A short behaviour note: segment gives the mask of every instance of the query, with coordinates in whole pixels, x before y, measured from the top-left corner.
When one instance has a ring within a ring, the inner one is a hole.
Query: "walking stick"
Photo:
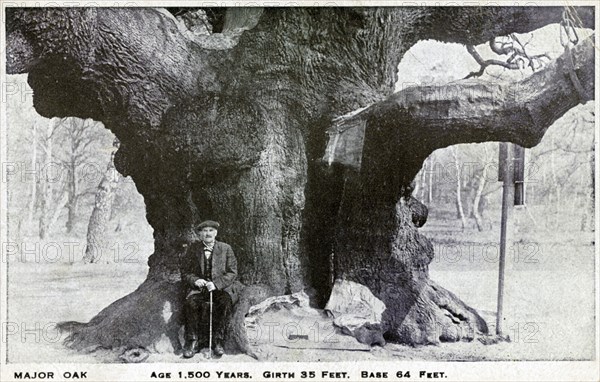
[[[210,291],[209,294],[209,352],[208,350],[209,359],[212,359],[212,338],[213,332],[212,334],[213,314],[213,298],[212,291]]]

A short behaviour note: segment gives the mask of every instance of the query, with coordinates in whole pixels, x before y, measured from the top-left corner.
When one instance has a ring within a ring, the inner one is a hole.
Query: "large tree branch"
[[[157,126],[167,108],[200,91],[217,92],[224,88],[233,91],[244,81],[234,80],[248,72],[247,62],[263,63],[253,69],[255,82],[260,82],[274,71],[293,78],[302,78],[298,86],[320,86],[319,93],[330,95],[336,102],[330,102],[334,113],[345,107],[354,108],[382,99],[394,86],[397,64],[407,48],[420,39],[434,38],[438,40],[477,44],[498,35],[532,30],[561,19],[563,7],[386,7],[382,8],[324,8],[317,11],[305,8],[270,9],[250,14],[242,9],[230,14],[228,26],[236,30],[255,29],[242,38],[239,45],[225,34],[192,37],[167,11],[145,8],[99,8],[7,9],[7,68],[9,73],[29,72],[36,109],[45,116],[81,116],[105,121],[110,116],[134,125]],[[593,28],[593,8],[576,8],[584,26]],[[324,102],[308,99],[302,101],[307,109],[321,110]],[[360,81],[356,81],[356,74],[340,79],[339,72],[364,73]],[[264,93],[269,83],[240,90],[245,93],[259,89]],[[276,97],[288,96],[278,86]],[[219,48],[228,47],[231,54],[223,54]],[[298,93],[297,89],[289,89],[292,96]]]
[[[566,52],[546,68],[520,81],[512,83],[493,83],[478,79],[465,80],[442,86],[424,86],[407,88],[376,104],[354,115],[339,119],[332,131],[325,159],[330,163],[339,163],[359,169],[366,177],[367,182],[382,183],[398,176],[394,186],[405,186],[409,184],[422,165],[423,160],[436,149],[460,143],[494,141],[510,141],[529,148],[539,143],[549,126],[567,111],[580,103],[594,98],[594,57],[593,36],[583,41],[570,52]],[[570,62],[573,58],[575,74],[584,91],[582,100],[570,76]]]
[[[508,35],[512,33],[523,33],[532,31],[552,23],[559,23],[562,19],[563,12],[565,8],[560,6],[547,6],[545,7],[435,7],[427,8],[428,16],[423,19],[422,28],[422,37],[448,42],[475,45],[486,42],[495,37]],[[576,27],[595,29],[594,7],[572,7],[571,11],[575,19]]]
[[[148,8],[55,8],[25,9],[7,8],[7,70],[9,74],[28,72],[30,84],[34,90],[34,105],[39,113],[45,116],[70,116],[89,117],[103,121],[111,117],[143,126],[157,126],[165,110],[180,100],[194,95],[199,89],[213,90],[218,87],[214,72],[208,60],[209,53],[184,36],[174,17],[165,11]]]

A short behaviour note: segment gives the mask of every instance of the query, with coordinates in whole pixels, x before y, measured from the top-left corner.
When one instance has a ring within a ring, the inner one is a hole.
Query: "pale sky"
[[[411,84],[442,84],[464,78],[471,72],[478,70],[479,66],[466,50],[465,46],[459,44],[447,43],[431,40],[425,40],[417,43],[405,54],[398,67],[398,81],[396,85],[396,91]],[[517,35],[522,44],[529,42],[526,47],[528,54],[533,55],[547,53],[554,59],[563,53],[564,49],[560,42],[560,25],[552,24],[531,33]],[[500,67],[489,67],[482,78],[496,81],[497,79],[488,75],[490,73],[503,79],[514,80],[531,74],[531,70],[515,71],[509,71]],[[506,59],[506,56],[502,57],[494,54],[486,43],[475,47],[484,59]],[[580,39],[589,34],[593,31],[584,31],[578,30]]]

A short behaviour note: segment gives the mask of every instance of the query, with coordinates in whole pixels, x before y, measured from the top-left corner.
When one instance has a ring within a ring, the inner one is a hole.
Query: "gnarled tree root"
[[[65,341],[65,345],[72,349],[85,352],[92,352],[99,349],[109,349],[121,352],[121,358],[128,351],[134,350],[143,352],[168,353],[180,354],[182,350],[182,326],[183,322],[182,311],[183,297],[182,293],[184,289],[179,282],[157,281],[148,279],[133,292],[109,305],[87,323],[68,321],[57,324],[58,329],[69,334]],[[257,357],[249,347],[245,326],[245,316],[251,306],[275,294],[268,286],[254,285],[243,288],[239,301],[235,306],[225,342],[225,347],[228,353],[244,353],[256,359]]]
[[[383,315],[386,340],[413,345],[425,344],[437,344],[444,342],[472,341],[478,335],[488,334],[488,328],[484,319],[478,314],[476,310],[468,306],[455,295],[431,280],[416,283],[419,287],[412,286],[410,291],[400,288],[388,295],[385,302],[387,308]],[[404,296],[403,304],[395,303],[391,298]],[[410,304],[406,304],[410,300]]]
[[[114,302],[100,312],[87,323],[82,323],[70,321],[57,324],[57,329],[69,333],[64,344],[71,349],[90,352],[100,348],[107,349],[129,349],[140,348],[155,352],[163,352],[169,350],[178,352],[182,349],[179,339],[179,331],[180,327],[179,318],[181,291],[180,283],[172,283],[167,281],[147,279],[132,293]]]
[[[230,353],[240,352],[250,356],[255,359],[259,359],[259,356],[254,352],[250,346],[245,325],[245,319],[250,307],[259,303],[267,298],[275,295],[272,289],[265,285],[252,285],[244,288],[237,303],[236,303],[227,333],[224,346],[226,351]]]

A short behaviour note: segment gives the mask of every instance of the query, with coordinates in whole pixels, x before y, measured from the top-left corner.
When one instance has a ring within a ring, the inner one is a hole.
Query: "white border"
[[[316,363],[290,362],[232,363],[203,363],[100,364],[6,364],[7,346],[5,339],[0,341],[0,381],[12,381],[15,371],[52,371],[56,374],[54,380],[63,380],[62,372],[87,371],[87,381],[149,381],[151,371],[172,373],[171,381],[186,380],[177,377],[178,372],[184,372],[201,370],[211,372],[211,378],[202,380],[227,380],[217,378],[216,371],[248,371],[255,380],[278,380],[264,378],[263,371],[295,372],[295,378],[284,379],[289,381],[324,380],[332,381],[339,380],[350,381],[361,380],[360,370],[388,372],[388,380],[396,381],[407,380],[396,378],[396,371],[411,371],[411,380],[421,380],[418,375],[420,370],[445,372],[444,381],[599,381],[600,332],[598,326],[600,315],[600,305],[598,301],[600,285],[600,264],[598,246],[600,222],[598,213],[600,184],[596,178],[596,209],[595,218],[596,226],[595,289],[596,333],[595,361],[577,361],[451,362],[424,362],[396,361]],[[22,0],[8,1],[0,0],[2,8],[6,6],[100,6],[104,7],[125,6],[171,6],[175,5],[194,6],[385,6],[420,6],[424,5],[469,6],[501,5],[510,6],[544,5],[548,6],[575,5],[596,6],[596,47],[600,46],[599,37],[600,8],[595,1],[442,1],[435,0],[397,1],[342,1],[292,0],[254,1],[232,0],[200,1],[154,1],[95,1],[91,0],[39,1]],[[0,322],[5,322],[7,311],[7,270],[4,263],[0,263]],[[7,236],[7,190],[0,181],[0,241]],[[599,86],[600,71],[596,70],[596,127],[595,132],[596,164],[596,176],[600,167],[598,156],[600,136],[598,117],[600,111]],[[7,158],[6,127],[6,103],[2,102],[0,118],[0,159]],[[2,84],[6,83],[4,50],[5,44],[5,19],[0,34],[1,53],[0,64],[0,77]],[[321,378],[321,371],[348,371],[347,379]],[[315,371],[316,379],[301,378],[299,372],[303,371]],[[600,62],[600,50],[596,49],[596,63]]]
[[[8,226],[7,221],[8,211],[7,207],[8,195],[8,190],[1,178],[4,178],[4,167],[2,166],[0,177],[0,245],[2,245],[0,249],[0,256],[3,256],[4,249],[2,244],[7,238]],[[0,257],[0,325],[7,321],[8,314],[7,310],[8,306],[7,298],[8,294],[8,262],[4,263]],[[0,33],[0,85],[2,88],[0,90],[1,96],[4,96],[5,88],[7,82],[6,77],[6,62],[5,51],[6,43],[4,2],[0,0],[2,20],[2,30]],[[7,158],[7,116],[6,109],[7,103],[0,99],[0,164]],[[0,380],[5,380],[5,374],[7,358],[7,340],[0,338]]]

